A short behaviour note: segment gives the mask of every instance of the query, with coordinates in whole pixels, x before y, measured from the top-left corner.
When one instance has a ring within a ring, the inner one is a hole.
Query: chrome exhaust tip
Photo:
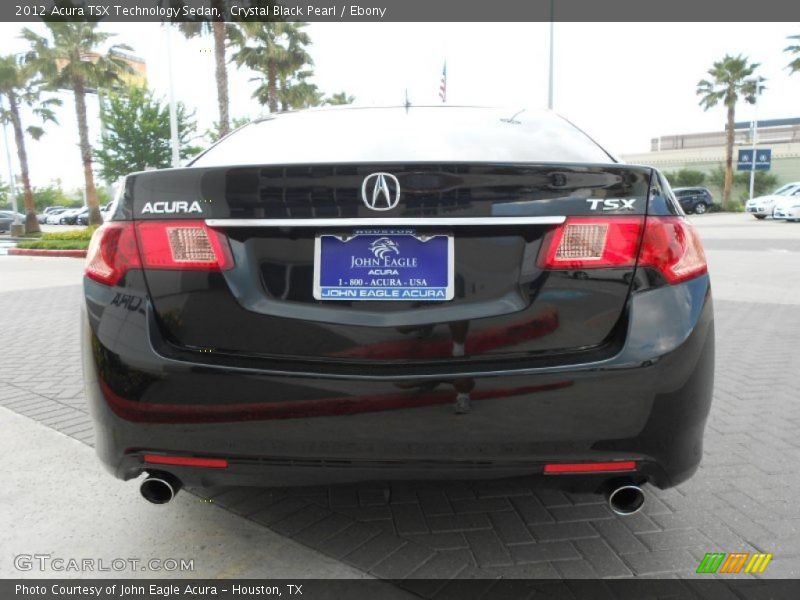
[[[165,504],[171,501],[181,488],[181,482],[174,476],[168,473],[157,472],[149,474],[147,478],[140,484],[140,492],[143,498],[154,504]]]
[[[617,515],[626,516],[634,514],[640,510],[644,504],[645,500],[645,496],[643,490],[638,486],[631,484],[627,484],[612,489],[607,495],[607,501],[610,509]]]

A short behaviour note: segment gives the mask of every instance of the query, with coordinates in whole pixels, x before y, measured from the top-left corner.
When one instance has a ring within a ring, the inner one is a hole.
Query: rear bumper
[[[145,305],[129,300],[110,305],[115,292],[91,281],[86,282],[88,314],[83,320],[84,375],[96,427],[98,456],[115,476],[126,480],[150,469],[141,461],[144,452],[226,458],[228,468],[163,467],[190,485],[300,485],[362,480],[491,478],[541,474],[544,463],[591,461],[637,460],[640,469],[625,476],[667,488],[691,477],[701,460],[703,432],[712,397],[714,362],[713,313],[708,276],[681,284],[633,294],[629,302],[627,339],[621,351],[607,360],[573,365],[410,378],[293,374],[206,366],[169,359],[157,353],[149,341]],[[547,476],[548,480],[570,488],[595,488],[613,475]],[[457,415],[455,403],[469,397],[469,411]]]

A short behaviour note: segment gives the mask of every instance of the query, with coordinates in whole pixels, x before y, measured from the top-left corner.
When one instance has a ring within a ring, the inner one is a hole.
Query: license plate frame
[[[403,228],[369,228],[345,232],[321,232],[316,235],[314,250],[313,295],[316,300],[327,301],[382,301],[445,302],[454,298],[454,239],[451,232],[443,231],[419,233],[415,229]],[[338,277],[336,272],[342,265],[331,266],[323,262],[325,255],[336,256],[327,260],[349,259],[351,263]],[[443,248],[447,255],[436,265],[432,264]],[[415,266],[411,266],[399,259],[416,260]],[[369,261],[358,265],[354,255]],[[403,254],[410,245],[413,249],[411,255]],[[373,285],[377,279],[387,285]],[[400,285],[388,285],[393,280],[399,281]],[[388,239],[389,243],[379,241],[380,237]],[[372,278],[367,285],[364,279],[368,276]],[[371,271],[380,273],[377,275],[367,275]],[[426,286],[418,284],[421,279],[425,281]],[[428,279],[437,284],[428,286]],[[377,243],[377,253],[371,246]],[[418,285],[409,285],[412,280]]]

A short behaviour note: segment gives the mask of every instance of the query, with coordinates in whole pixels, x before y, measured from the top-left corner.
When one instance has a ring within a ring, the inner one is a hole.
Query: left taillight
[[[177,221],[145,221],[136,223],[136,228],[143,268],[155,269],[223,271],[233,267],[233,261],[227,236],[209,227],[202,221]]]
[[[92,239],[87,253],[86,276],[105,285],[116,285],[127,271],[135,268],[181,270],[220,271],[232,268],[234,264],[227,238],[221,233],[209,227],[202,221],[179,221],[111,222],[107,223],[97,230]]]
[[[100,283],[107,285],[116,285],[128,269],[142,267],[139,255],[133,223],[128,221],[122,222],[107,222],[96,230],[93,235],[88,249],[85,270],[86,276]]]

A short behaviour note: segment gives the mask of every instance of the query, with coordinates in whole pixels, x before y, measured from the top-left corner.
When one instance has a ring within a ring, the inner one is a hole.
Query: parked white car
[[[800,189],[800,182],[791,182],[780,187],[771,194],[754,198],[746,203],[745,208],[746,212],[753,215],[757,219],[763,219],[769,216],[773,216],[776,203],[783,198],[792,194]]]
[[[783,196],[775,203],[773,215],[774,219],[780,219],[790,221],[800,220],[800,186],[789,194]]]
[[[48,211],[45,222],[46,224],[55,225],[59,224],[60,216],[68,209],[64,208],[59,209]]]
[[[84,209],[84,207],[79,207],[77,208],[69,209],[63,212],[58,215],[58,224],[65,224],[72,225],[76,224],[77,217]]]

